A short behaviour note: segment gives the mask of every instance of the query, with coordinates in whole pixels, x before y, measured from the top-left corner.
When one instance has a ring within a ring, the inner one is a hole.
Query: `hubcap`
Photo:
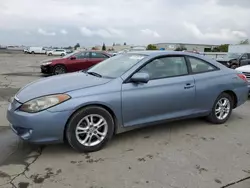
[[[231,106],[230,105],[230,101],[226,98],[221,98],[217,103],[215,109],[215,113],[216,117],[220,120],[224,120],[229,114]]]
[[[102,116],[96,114],[92,114],[87,116],[86,116],[82,119],[79,122],[76,127],[76,131],[75,132],[78,142],[85,146],[93,146],[97,145],[102,142],[105,137],[106,137],[108,130],[108,125],[106,121]]]

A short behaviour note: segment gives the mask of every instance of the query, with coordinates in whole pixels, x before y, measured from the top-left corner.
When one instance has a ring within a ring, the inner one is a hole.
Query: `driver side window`
[[[157,79],[172,77],[186,75],[188,74],[188,70],[186,62],[184,57],[178,56],[174,56],[172,57],[168,57],[158,58],[152,61],[146,65],[141,69],[137,72],[145,72],[149,74],[150,78],[150,80]]]
[[[243,54],[241,58],[242,59],[248,59],[248,55],[247,54]]]

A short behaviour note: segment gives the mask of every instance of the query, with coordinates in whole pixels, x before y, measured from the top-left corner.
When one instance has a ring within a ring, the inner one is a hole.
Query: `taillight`
[[[237,74],[239,78],[240,78],[246,82],[248,82],[247,77],[243,74]]]

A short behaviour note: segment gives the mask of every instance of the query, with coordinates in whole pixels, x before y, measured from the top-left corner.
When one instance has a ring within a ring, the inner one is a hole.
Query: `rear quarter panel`
[[[205,111],[210,112],[212,108],[215,101],[220,94],[225,91],[232,91],[236,94],[238,102],[238,105],[242,104],[247,99],[246,94],[247,96],[247,84],[237,76],[237,71],[233,70],[222,69],[217,71],[205,73],[198,74],[194,75],[195,79],[196,91],[196,109],[199,111]]]

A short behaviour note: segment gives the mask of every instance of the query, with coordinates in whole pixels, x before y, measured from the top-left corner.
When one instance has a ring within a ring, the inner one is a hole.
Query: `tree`
[[[240,44],[249,44],[249,40],[247,39],[240,41]]]
[[[75,50],[80,47],[80,44],[78,42],[74,47]]]
[[[180,45],[174,50],[177,51],[183,51],[188,49],[184,46],[184,45]]]
[[[124,44],[125,47],[127,45],[125,41]]]
[[[217,47],[218,48],[220,52],[228,52],[228,50],[229,44],[223,44]]]
[[[106,51],[106,47],[104,42],[103,44],[102,49],[102,51]]]
[[[157,50],[157,47],[154,45],[150,44],[147,46],[147,50]]]
[[[220,52],[220,51],[219,47],[214,47],[212,50],[212,52]]]

